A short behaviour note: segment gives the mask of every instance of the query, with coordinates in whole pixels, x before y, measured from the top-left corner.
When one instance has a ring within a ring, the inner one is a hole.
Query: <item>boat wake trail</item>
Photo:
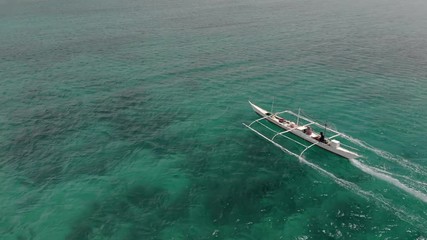
[[[389,176],[394,176],[395,178],[398,177],[405,180],[405,181],[410,183],[416,185],[424,187],[427,187],[427,183],[425,182],[418,181],[411,178],[407,176],[399,174],[393,173],[391,173],[385,170],[371,166],[368,166],[377,172],[382,173]],[[367,165],[366,167],[368,167]]]
[[[427,203],[427,195],[417,190],[411,188],[406,185],[390,175],[393,175],[383,170],[376,169],[376,168],[365,165],[357,160],[355,159],[350,159],[351,164],[364,172],[382,180],[383,180],[393,185],[424,202]]]
[[[364,190],[354,183],[340,178],[336,176],[332,173],[309,161],[301,156],[297,156],[300,161],[305,164],[331,179],[336,183],[342,187],[355,193],[359,196],[365,199],[375,201],[379,205],[398,216],[402,220],[411,224],[418,227],[425,227],[424,222],[426,221],[422,217],[411,214],[404,208],[400,208],[383,197],[372,192],[366,191]],[[423,201],[427,201],[427,196],[421,193],[419,194]],[[291,155],[296,155],[283,149],[281,149],[285,152]]]
[[[343,134],[342,137],[355,144],[361,147],[374,153],[378,156],[383,158],[389,161],[391,161],[414,172],[418,174],[424,175],[427,171],[427,169],[424,167],[411,162],[408,160],[398,156],[394,156],[393,154],[387,152],[376,148],[363,141],[359,140],[347,135]]]
[[[383,169],[368,165],[359,161],[355,159],[350,159],[351,164],[359,169],[364,172],[376,178],[384,181],[391,184],[396,187],[403,191],[424,202],[427,203],[427,183],[422,181],[418,181],[411,178],[406,175],[401,175],[394,173],[389,172]],[[351,137],[346,135],[343,135],[344,138],[353,143],[363,148],[372,152],[378,156],[384,159],[400,166],[411,174],[409,175],[417,174],[421,177],[422,176],[423,178],[427,177],[427,169],[424,167],[411,162],[408,160],[376,148],[360,140]]]

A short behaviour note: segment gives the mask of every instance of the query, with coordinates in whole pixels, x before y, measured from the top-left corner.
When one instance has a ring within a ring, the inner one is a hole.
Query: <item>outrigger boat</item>
[[[305,148],[299,155],[294,153],[292,155],[300,156],[311,147],[315,145],[338,155],[348,159],[354,159],[360,157],[360,155],[354,152],[342,147],[340,142],[334,138],[345,135],[335,130],[320,124],[314,121],[288,110],[276,113],[272,113],[257,106],[249,101],[252,108],[261,118],[255,120],[248,125],[243,123],[248,128],[264,138],[288,152],[292,153],[274,140],[278,135],[289,139],[305,147]],[[276,133],[271,139],[251,126],[255,123],[258,123]],[[317,133],[311,129],[311,126],[316,126],[319,128],[324,129],[334,134],[333,136],[326,138],[322,134]],[[290,133],[311,143],[311,145],[305,145],[285,135],[286,133]],[[260,122],[266,120],[276,125],[285,131],[275,131]],[[286,119],[278,114],[288,114],[297,117],[297,123]],[[300,120],[308,123],[302,125],[298,125]]]

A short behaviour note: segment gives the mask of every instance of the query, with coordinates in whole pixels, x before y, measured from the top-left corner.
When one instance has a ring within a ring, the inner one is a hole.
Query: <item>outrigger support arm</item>
[[[282,135],[283,137],[283,134],[287,133],[296,129],[298,128],[296,127],[295,127],[291,129],[286,131],[276,133],[272,138],[273,141],[275,137],[279,135]]]
[[[341,135],[340,133],[334,135],[333,136],[328,138],[328,139],[332,139]]]
[[[296,143],[305,147],[307,147],[307,146],[287,136],[283,135],[283,133],[281,134],[281,133],[274,130],[264,124],[260,122],[258,122],[258,123],[271,131],[276,133],[273,138],[270,139],[268,138],[269,140],[274,141],[274,139],[277,135],[281,135],[283,137],[288,139]],[[249,125],[247,125],[243,123],[244,125],[254,131],[256,131]],[[288,132],[294,130],[295,128],[294,129],[290,129],[290,130],[284,132]],[[267,137],[263,136],[266,138],[267,138]]]
[[[299,156],[294,153],[290,151],[274,141],[264,135],[253,128],[249,125],[246,125],[244,122],[243,125],[247,127],[254,132],[268,141],[272,143],[283,151],[287,153],[296,157],[298,157]]]
[[[281,132],[278,132],[278,133],[274,135],[272,139],[273,139],[278,135],[282,135],[293,130],[297,129],[301,127],[305,127],[313,124],[314,123],[309,123],[301,126],[297,126],[289,130]]]
[[[297,114],[291,111],[287,110],[288,111],[282,111],[285,112],[300,118],[303,119],[308,122],[314,124],[319,127],[321,128],[325,128],[327,130],[332,132],[336,134],[340,134],[342,133],[338,132],[335,130],[320,124],[309,119],[302,116],[300,116]]]
[[[289,139],[305,147],[305,149],[298,155],[290,151],[274,141],[274,137],[270,139],[250,126],[250,124],[248,125],[244,123],[241,123],[245,126],[260,136],[272,143],[276,146],[280,148],[282,150],[296,157],[301,157],[303,153],[309,149],[310,148],[318,144],[319,142],[314,143],[308,146],[302,144],[290,138]],[[281,136],[288,138],[287,136]],[[274,136],[281,134],[279,133]],[[290,131],[294,129],[289,130]],[[267,125],[266,127],[268,128]],[[289,131],[284,131],[287,132]],[[263,123],[262,125],[264,125]]]
[[[301,157],[304,152],[313,146],[317,145],[319,143],[317,142],[315,143],[314,143],[307,147],[300,153],[299,157]]]

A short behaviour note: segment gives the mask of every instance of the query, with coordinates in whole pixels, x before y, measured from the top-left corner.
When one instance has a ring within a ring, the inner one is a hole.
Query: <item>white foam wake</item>
[[[415,180],[407,176],[399,174],[393,173],[391,173],[385,170],[371,166],[369,167],[373,169],[376,171],[387,175],[401,178],[408,182],[422,186],[427,186],[427,182],[423,182],[421,181]]]
[[[387,174],[386,174],[384,170],[380,171],[379,170],[373,167],[367,166],[355,159],[350,159],[350,161],[354,166],[358,168],[364,172],[373,176],[377,178],[385,181],[412,195],[413,196],[426,203],[427,203],[427,195],[417,190],[411,188],[401,182],[397,179]]]
[[[397,207],[389,201],[385,199],[381,196],[379,196],[371,192],[366,191],[362,189],[356,184],[337,177],[332,173],[309,161],[302,157],[298,156],[299,160],[303,163],[307,165],[330,178],[336,183],[346,189],[351,191],[364,198],[368,200],[373,200],[379,205],[391,212],[392,212],[402,220],[414,225],[418,227],[423,227],[425,221],[422,217],[413,215],[409,213],[402,208]],[[292,156],[296,154],[291,153]]]
[[[343,134],[342,137],[357,145],[366,149],[387,160],[391,161],[416,173],[426,176],[427,170],[427,169],[422,166],[416,164],[404,158],[398,156],[394,156],[394,155],[390,153],[376,148],[372,146],[367,143],[362,141]]]

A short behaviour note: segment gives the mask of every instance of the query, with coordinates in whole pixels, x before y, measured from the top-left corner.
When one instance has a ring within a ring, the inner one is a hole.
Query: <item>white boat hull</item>
[[[325,143],[321,142],[313,137],[319,136],[315,133],[308,135],[301,130],[302,127],[295,124],[294,122],[284,121],[284,119],[277,116],[257,106],[249,101],[252,108],[256,113],[270,122],[291,133],[301,138],[322,148],[343,157],[349,159],[353,159],[361,156],[356,153],[348,150],[339,146],[335,146],[329,142],[330,143]]]

